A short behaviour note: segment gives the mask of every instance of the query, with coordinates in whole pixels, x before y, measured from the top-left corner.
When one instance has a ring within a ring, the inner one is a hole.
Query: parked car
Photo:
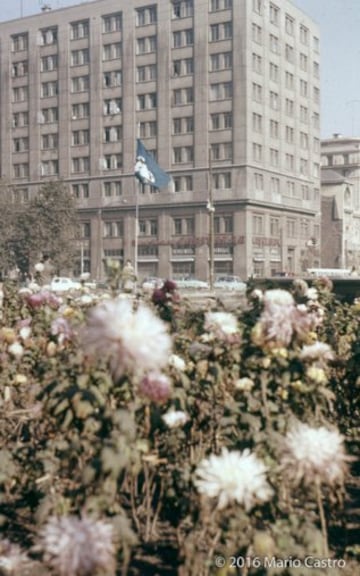
[[[153,290],[151,289],[161,288],[164,282],[164,280],[160,278],[156,277],[148,277],[144,278],[141,284],[142,288],[145,290]]]
[[[176,284],[179,289],[185,288],[192,289],[208,289],[209,287],[208,283],[189,276],[177,279],[174,280]]]
[[[81,283],[77,281],[75,281],[70,278],[66,277],[54,277],[51,282],[50,285],[50,290],[57,292],[64,292],[74,290],[80,290],[81,288]]]
[[[234,290],[239,291],[245,293],[246,291],[246,283],[241,280],[240,277],[236,276],[228,275],[218,277],[214,284],[214,289]]]

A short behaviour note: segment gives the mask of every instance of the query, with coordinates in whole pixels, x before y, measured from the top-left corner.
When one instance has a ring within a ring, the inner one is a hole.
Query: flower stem
[[[323,542],[323,553],[325,557],[329,557],[328,541],[327,528],[326,521],[323,504],[321,491],[320,480],[318,476],[316,479],[316,490],[317,502],[319,511],[321,527]]]

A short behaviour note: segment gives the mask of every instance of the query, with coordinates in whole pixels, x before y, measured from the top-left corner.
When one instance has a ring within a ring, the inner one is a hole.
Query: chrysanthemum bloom
[[[228,312],[208,312],[205,316],[205,320],[204,329],[208,332],[212,332],[215,336],[220,337],[226,337],[234,335],[239,332],[238,322],[236,317],[232,314]]]
[[[181,411],[169,410],[168,412],[161,416],[166,425],[170,428],[177,428],[182,426],[186,424],[186,423],[189,419],[189,417],[185,412]]]
[[[1,574],[12,576],[23,574],[25,569],[30,566],[30,560],[26,554],[21,549],[18,545],[13,543],[6,539],[2,539],[0,542],[0,570]]]
[[[150,372],[142,378],[138,387],[139,393],[153,402],[159,404],[165,403],[170,397],[172,392],[171,384],[169,378],[164,374],[156,372]]]
[[[113,541],[113,530],[111,525],[99,520],[97,521],[87,517],[79,518],[71,516],[59,518],[51,517],[40,533],[40,547],[43,551],[45,561],[61,576],[92,576],[100,571],[108,576],[115,574],[115,549]]]
[[[331,486],[337,484],[342,484],[347,467],[346,463],[348,459],[345,452],[343,438],[337,430],[330,430],[324,427],[314,428],[302,423],[298,423],[295,427],[288,432],[285,439],[284,450],[282,461],[282,467],[286,470],[296,485],[302,482],[306,485],[312,485],[316,479],[323,483]]]
[[[318,341],[311,345],[305,345],[300,352],[299,357],[301,360],[313,362],[317,362],[323,364],[330,360],[332,360],[334,357],[333,351],[331,350],[330,346],[325,343]]]
[[[207,459],[202,460],[196,470],[196,478],[194,482],[199,492],[204,495],[210,498],[217,498],[218,502],[217,506],[220,510],[235,501],[244,506],[246,511],[251,510],[256,504],[266,502],[271,498],[273,491],[267,481],[266,476],[267,469],[263,462],[258,459],[249,449],[245,449],[242,453],[237,451],[230,452],[224,447],[220,456],[212,455]]]
[[[245,391],[251,391],[254,386],[255,385],[253,380],[247,377],[243,377],[235,381],[235,388],[236,390]]]
[[[23,356],[24,352],[24,349],[20,342],[16,341],[9,345],[8,350],[8,351],[14,358],[19,359]]]
[[[68,322],[66,318],[59,316],[52,321],[50,330],[52,335],[57,336],[59,343],[63,343],[72,339],[73,333],[72,329]]]
[[[186,364],[184,360],[179,356],[175,354],[171,354],[171,356],[169,358],[169,365],[179,371],[184,371],[186,367]]]
[[[102,302],[90,311],[86,327],[81,334],[84,348],[87,353],[96,357],[107,359],[110,364],[110,368],[114,378],[118,378],[128,371],[141,374],[148,371],[160,369],[166,365],[171,351],[172,341],[165,324],[151,309],[140,303],[137,309],[133,309],[132,303],[127,299],[121,300],[117,299]]]

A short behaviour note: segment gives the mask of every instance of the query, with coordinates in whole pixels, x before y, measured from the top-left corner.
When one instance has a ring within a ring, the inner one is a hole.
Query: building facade
[[[319,32],[317,26],[288,0],[132,0],[99,0],[0,24],[1,121],[0,136],[1,179],[11,183],[19,200],[28,198],[45,180],[60,179],[69,185],[78,199],[81,228],[77,271],[89,271],[94,278],[103,278],[105,259],[134,260],[136,247],[139,276],[179,277],[187,274],[206,280],[209,274],[209,215],[206,204],[211,191],[214,205],[214,274],[269,275],[285,271],[298,274],[307,267],[319,265],[320,243],[320,76]],[[173,179],[173,186],[158,193],[138,190],[133,174],[137,135]],[[136,212],[138,216],[138,239],[136,243]],[[316,247],[309,251],[310,240]]]
[[[321,218],[322,256],[321,260],[324,267],[335,268],[350,268],[355,267],[358,272],[360,268],[360,137],[344,137],[336,133],[334,137],[321,141],[321,191],[322,197]]]

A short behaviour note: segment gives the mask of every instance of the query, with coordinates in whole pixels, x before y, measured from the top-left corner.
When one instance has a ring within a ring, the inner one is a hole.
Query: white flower
[[[254,381],[248,377],[244,377],[239,379],[235,382],[235,386],[236,390],[247,391],[251,391],[254,386]]]
[[[160,369],[166,365],[171,351],[172,342],[165,323],[150,309],[140,303],[135,310],[132,303],[129,299],[117,300],[103,301],[90,311],[86,327],[82,333],[82,341],[86,352],[99,358],[103,358],[109,361],[112,374],[117,379],[128,371],[135,372],[141,374],[147,371]]]
[[[195,484],[199,492],[210,498],[218,498],[218,503],[217,508],[222,509],[234,501],[244,506],[246,511],[251,510],[257,503],[261,503],[269,500],[272,496],[273,492],[266,479],[267,468],[258,458],[246,448],[243,453],[236,451],[230,452],[224,447],[220,456],[212,455],[207,459],[202,460],[196,470],[196,475]]]
[[[170,428],[176,428],[185,425],[189,418],[189,417],[185,412],[181,411],[178,411],[170,410],[162,416],[162,418],[166,425]]]
[[[283,468],[287,469],[294,482],[297,484],[303,483],[311,486],[316,478],[325,483],[331,485],[343,482],[346,466],[347,457],[344,449],[343,438],[337,430],[330,430],[324,427],[314,428],[302,423],[298,423],[286,436],[282,461]]]
[[[61,576],[90,576],[99,572],[109,575],[115,575],[115,549],[113,541],[113,530],[111,525],[99,520],[97,521],[87,517],[79,518],[70,516],[61,518],[51,517],[41,532],[40,548],[44,551],[44,560]]]
[[[30,562],[29,558],[27,556],[18,545],[13,543],[6,539],[2,539],[0,542],[0,570],[1,574],[8,575],[14,575],[26,573],[31,573],[26,571],[26,568],[29,568]]]
[[[205,324],[204,326],[205,330],[210,332],[213,331],[217,333],[221,333],[225,335],[231,335],[239,332],[237,318],[233,314],[226,312],[208,312],[205,316]]]
[[[169,358],[169,365],[179,371],[184,371],[186,367],[186,364],[184,360],[179,356],[175,354],[171,354]]]
[[[44,264],[40,262],[39,262],[35,264],[34,268],[36,272],[40,273],[44,271]]]
[[[304,345],[298,357],[303,360],[316,361],[316,360],[321,361],[326,361],[331,360],[335,357],[329,345],[325,343],[320,342],[316,342],[311,345]]]
[[[8,348],[8,352],[17,359],[19,359],[23,356],[24,352],[24,349],[22,345],[17,341],[14,341]]]
[[[19,333],[20,337],[24,340],[26,340],[30,337],[32,330],[30,326],[24,326],[20,328]]]
[[[306,297],[310,300],[318,300],[318,291],[316,288],[312,287],[310,287],[306,292]]]

